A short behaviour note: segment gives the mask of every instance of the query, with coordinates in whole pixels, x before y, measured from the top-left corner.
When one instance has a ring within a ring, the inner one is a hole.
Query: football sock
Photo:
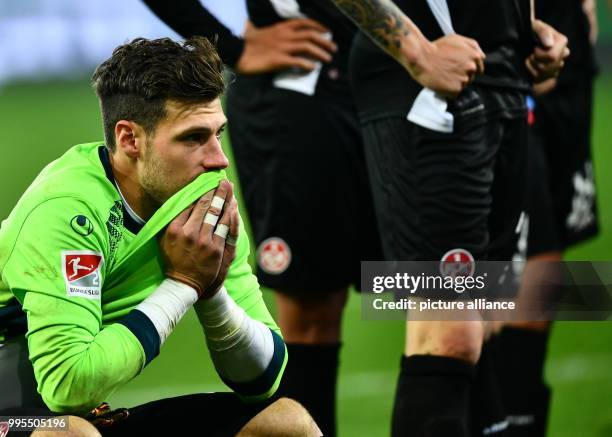
[[[499,351],[496,362],[498,375],[512,436],[523,437],[544,437],[546,432],[551,393],[544,379],[544,367],[549,331],[504,327],[499,336]]]
[[[401,360],[401,368],[398,381],[392,420],[392,437],[409,437],[469,437],[468,417],[469,413],[470,392],[474,371],[474,366],[467,362],[455,358],[427,355],[413,355],[408,357],[403,356]]]
[[[493,336],[490,340],[484,342],[479,361],[476,366],[476,374],[472,388],[471,396],[470,417],[470,425],[472,436],[476,437],[483,436],[505,437],[509,435],[508,430],[509,425],[503,401],[500,384],[499,385],[495,358],[498,346],[498,341],[497,336]]]
[[[317,345],[288,343],[287,346],[289,358],[277,395],[287,397],[298,401],[308,410],[323,433],[327,437],[336,435],[336,386],[338,369],[339,355],[341,344],[325,344]]]

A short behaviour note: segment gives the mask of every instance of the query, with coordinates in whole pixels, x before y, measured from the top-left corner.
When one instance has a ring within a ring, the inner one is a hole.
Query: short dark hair
[[[165,105],[167,100],[175,100],[181,103],[207,103],[222,95],[225,89],[225,83],[223,77],[223,64],[213,44],[205,37],[193,37],[181,43],[165,38],[151,40],[138,38],[115,49],[111,57],[98,66],[92,77],[93,85],[100,100],[106,144],[112,151],[116,148],[114,134],[115,123],[122,119],[134,121],[142,126],[148,134],[154,132],[156,125],[166,114]]]

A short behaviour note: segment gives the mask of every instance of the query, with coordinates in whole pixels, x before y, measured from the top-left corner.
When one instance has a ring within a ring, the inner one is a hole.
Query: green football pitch
[[[45,164],[57,157],[71,145],[102,139],[101,128],[96,100],[86,81],[12,84],[0,89],[0,219],[6,217],[24,190]],[[612,323],[557,323],[554,328],[545,374],[554,392],[549,436],[558,437],[612,436]],[[359,295],[352,294],[345,314],[340,378],[338,391],[339,427],[341,436],[385,436],[389,434],[390,415],[400,355],[403,348],[404,326],[398,322],[361,321]],[[195,315],[189,312],[163,348],[161,355],[146,368],[143,373],[109,399],[114,407],[134,405],[148,400],[180,394],[225,389],[211,367]],[[609,170],[612,160],[612,76],[603,76],[598,80],[594,131],[595,165],[599,190],[600,218],[603,230],[598,238],[575,249],[568,255],[571,259],[604,260],[612,258],[612,174]]]

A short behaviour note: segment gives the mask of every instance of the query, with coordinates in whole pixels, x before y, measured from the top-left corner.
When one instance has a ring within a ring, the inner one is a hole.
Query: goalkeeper
[[[248,264],[249,238],[239,231],[240,220],[231,184],[223,178],[228,162],[220,146],[220,136],[226,122],[220,100],[224,87],[222,64],[213,46],[204,38],[194,38],[180,44],[167,39],[152,40],[138,39],[117,48],[111,57],[97,68],[93,78],[101,107],[106,142],[77,145],[42,170],[0,229],[0,328],[6,345],[0,351],[0,415],[39,415],[60,413],[88,418],[99,428],[76,418],[71,421],[70,435],[132,435],[167,432],[176,436],[198,428],[206,436],[245,435],[319,435],[315,424],[302,406],[288,399],[272,400],[287,361],[286,347],[263,301],[259,286]],[[136,375],[160,353],[161,346],[188,309],[193,306],[199,318],[210,356],[220,377],[235,393],[200,394],[160,400],[130,409],[112,410],[102,402]]]

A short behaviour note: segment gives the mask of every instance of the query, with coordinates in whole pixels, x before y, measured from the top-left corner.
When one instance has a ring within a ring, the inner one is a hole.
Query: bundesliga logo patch
[[[83,297],[91,299],[100,299],[102,284],[100,272],[104,261],[101,253],[92,251],[83,250],[81,251],[63,251],[61,255],[62,261],[62,270],[68,296],[74,296]]]
[[[266,273],[275,275],[283,273],[288,267],[291,261],[291,252],[289,247],[283,239],[276,237],[272,237],[263,241],[259,246],[257,250],[257,261],[261,269]]]

